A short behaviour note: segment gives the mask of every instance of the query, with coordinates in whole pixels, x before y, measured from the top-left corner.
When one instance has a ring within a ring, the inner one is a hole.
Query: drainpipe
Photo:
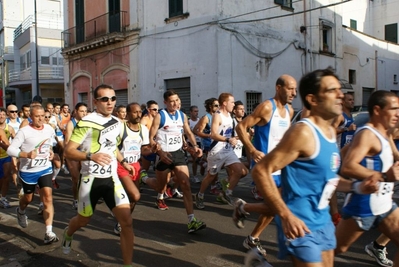
[[[375,50],[375,87],[374,91],[378,90],[378,52],[379,51]]]
[[[310,67],[310,72],[313,71],[313,52],[312,48],[313,38],[312,39],[313,34],[312,33],[313,31],[310,26],[310,41],[309,39],[310,47],[309,59],[310,63],[309,65]],[[310,11],[309,14],[309,25],[312,26],[312,15]],[[313,7],[313,0],[309,0],[310,5],[309,7],[311,11]]]

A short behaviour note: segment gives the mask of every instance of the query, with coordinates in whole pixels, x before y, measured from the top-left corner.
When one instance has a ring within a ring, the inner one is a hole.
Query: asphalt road
[[[133,214],[133,221],[135,236],[134,259],[134,266],[182,266],[186,267],[203,266],[225,266],[230,267],[243,266],[246,252],[242,245],[243,241],[255,225],[257,214],[251,214],[246,222],[245,230],[236,228],[231,219],[232,207],[215,203],[215,196],[209,194],[205,196],[205,210],[195,210],[195,216],[207,223],[207,228],[193,234],[187,234],[187,217],[181,199],[170,199],[166,200],[169,210],[160,212],[155,206],[156,193],[147,187],[143,187],[141,200],[137,205]],[[0,266],[58,266],[122,266],[119,238],[113,232],[115,221],[104,203],[97,205],[97,209],[89,225],[75,233],[71,255],[63,255],[60,248],[61,242],[48,245],[44,245],[43,240],[45,229],[42,217],[36,214],[39,200],[36,196],[34,201],[28,208],[29,225],[25,230],[18,226],[15,211],[17,204],[16,190],[11,186],[9,198],[13,207],[9,209],[0,209]],[[69,220],[75,213],[71,206],[71,183],[69,177],[61,173],[57,180],[61,187],[54,191],[55,215],[53,230],[60,238]],[[380,234],[376,231],[366,232],[351,248],[349,252],[335,258],[335,266],[349,267],[378,266],[364,251],[364,246],[376,238]],[[288,261],[282,261],[277,259],[276,229],[273,222],[261,236],[262,244],[267,248],[269,261],[274,267],[292,266]],[[234,194],[249,202],[256,202],[250,193],[251,179],[248,175],[240,183]],[[396,250],[393,245],[388,244],[388,256],[392,258]],[[193,192],[198,192],[199,184],[195,184],[191,186]],[[342,196],[338,199],[342,204]]]

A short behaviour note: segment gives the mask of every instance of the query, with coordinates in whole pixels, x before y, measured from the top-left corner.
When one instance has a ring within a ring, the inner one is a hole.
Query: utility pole
[[[37,5],[36,0],[34,0],[34,16],[35,24],[34,28],[35,32],[35,60],[36,74],[35,72],[36,80],[36,86],[32,86],[32,97],[39,95],[40,90],[39,89],[39,69],[38,50],[38,39],[37,20]]]
[[[1,68],[2,88],[2,104],[5,109],[6,105],[6,96],[5,79],[5,68],[4,51],[5,51],[4,47],[4,43],[3,42],[1,49]]]

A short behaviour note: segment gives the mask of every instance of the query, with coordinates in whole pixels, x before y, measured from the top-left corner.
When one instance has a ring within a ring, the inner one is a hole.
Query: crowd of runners
[[[243,243],[260,266],[272,266],[266,261],[267,251],[260,241],[261,234],[274,218],[278,232],[279,258],[290,257],[294,266],[333,266],[334,255],[345,252],[361,234],[373,228],[378,228],[382,235],[365,246],[365,252],[372,257],[382,266],[399,266],[399,254],[392,260],[388,259],[385,247],[390,240],[399,247],[399,210],[392,198],[399,175],[399,100],[395,94],[387,91],[377,91],[372,94],[368,103],[369,122],[365,125],[355,125],[351,113],[354,103],[353,93],[342,93],[338,77],[331,69],[315,70],[303,76],[299,82],[298,91],[304,107],[300,121],[291,126],[294,111],[291,105],[297,94],[297,80],[288,74],[281,75],[275,83],[275,96],[257,105],[251,114],[245,114],[245,105],[229,93],[222,93],[216,98],[209,98],[204,103],[206,114],[199,117],[199,106],[191,106],[188,115],[182,111],[180,98],[174,90],[164,92],[162,106],[152,99],[144,105],[134,102],[124,106],[116,106],[116,93],[110,85],[100,85],[93,92],[95,111],[89,112],[86,103],[77,103],[72,112],[67,104],[33,102],[18,109],[14,104],[0,109],[0,194],[0,207],[10,208],[7,196],[9,185],[13,184],[18,187],[19,204],[16,210],[18,224],[24,228],[28,227],[27,208],[36,192],[41,196],[38,214],[42,214],[45,226],[44,244],[60,241],[52,228],[54,213],[52,190],[58,188],[57,175],[61,170],[72,177],[71,207],[77,211],[64,231],[61,244],[63,253],[70,254],[74,233],[89,223],[98,202],[103,200],[116,219],[114,233],[120,236],[123,266],[132,266],[134,241],[132,221],[135,205],[140,199],[140,186],[146,186],[153,189],[156,195],[155,206],[160,210],[168,210],[166,198],[182,198],[187,215],[187,232],[193,233],[206,228],[206,224],[194,215],[194,208],[206,209],[205,193],[208,189],[218,202],[232,206],[233,221],[238,228],[244,228],[245,220],[250,213],[259,214],[258,221]],[[233,192],[240,180],[249,174],[253,180],[253,203],[247,203]],[[336,199],[336,190],[347,194],[344,206],[339,210]],[[198,192],[192,192],[190,183],[201,183]],[[218,173],[224,168],[227,174],[227,179],[219,179]],[[156,177],[149,177],[148,170],[153,165]],[[191,171],[188,166],[188,158],[192,160]]]

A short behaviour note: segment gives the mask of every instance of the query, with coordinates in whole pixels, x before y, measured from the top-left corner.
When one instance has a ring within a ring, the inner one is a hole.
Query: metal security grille
[[[246,113],[248,114],[252,113],[255,108],[262,100],[262,93],[256,92],[246,92]]]
[[[127,89],[121,89],[119,90],[115,90],[115,94],[117,98],[116,102],[116,106],[121,105],[127,106],[128,102],[128,96]]]
[[[82,102],[87,104],[89,103],[88,100],[89,102],[88,97],[88,93],[79,93],[78,96],[78,102]]]
[[[190,79],[188,76],[187,78],[183,78],[175,79],[165,80],[166,90],[173,90],[178,94],[181,101],[181,109],[184,113],[188,114],[189,113],[189,109],[191,105],[191,96],[190,83]]]

